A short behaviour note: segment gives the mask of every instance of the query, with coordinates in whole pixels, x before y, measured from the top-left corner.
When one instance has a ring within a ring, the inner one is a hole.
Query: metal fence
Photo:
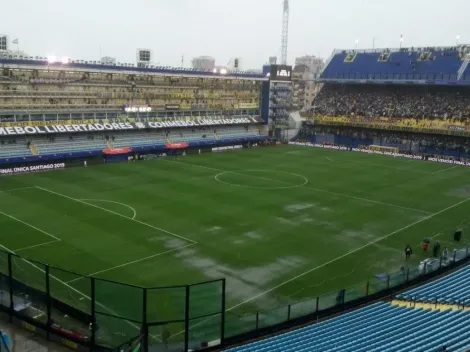
[[[453,266],[469,257],[469,247],[452,252],[449,256],[425,260],[417,267],[412,267],[393,273],[374,277],[363,283],[311,299],[290,304],[271,310],[249,315],[239,315],[225,307],[225,279],[184,286],[145,288],[81,275],[17,256],[11,253],[0,251],[0,309],[5,317],[40,335],[78,350],[161,351],[188,351],[223,344],[225,340],[295,320],[306,316],[311,317],[361,301],[366,301],[376,295],[428,275],[449,266]]]
[[[207,345],[211,340],[220,343],[223,332],[225,285],[225,279],[190,285],[171,287],[145,288],[81,275],[17,256],[7,252],[0,252],[0,309],[9,316],[10,320],[20,320],[23,326],[49,339],[58,341],[75,349],[134,350],[140,347],[145,350],[186,351],[192,348]],[[204,320],[208,320],[204,325],[199,323]]]

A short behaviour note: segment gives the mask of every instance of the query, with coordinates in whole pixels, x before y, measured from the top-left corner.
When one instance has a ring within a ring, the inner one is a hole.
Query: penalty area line
[[[87,205],[101,210],[118,216],[140,224],[161,232],[194,244],[199,243],[196,241],[176,234],[161,228],[157,227],[136,219],[131,218],[116,212],[99,206],[79,199],[74,198],[58,192],[47,189],[42,187],[36,186],[35,188],[61,197],[69,199],[73,201]]]
[[[13,250],[16,252],[30,249],[39,247],[50,244],[61,242],[60,240],[52,240],[54,241],[50,241],[38,244],[25,247]]]
[[[39,228],[15,217],[6,213],[0,211],[0,215],[1,214],[11,219],[21,223],[25,225],[54,239],[57,241],[60,241],[61,239]]]
[[[88,202],[102,202],[116,204],[120,205],[129,209],[133,212],[133,217],[130,219],[135,220],[137,215],[137,211],[132,207],[124,203],[110,200],[98,199],[79,199],[77,200]]]

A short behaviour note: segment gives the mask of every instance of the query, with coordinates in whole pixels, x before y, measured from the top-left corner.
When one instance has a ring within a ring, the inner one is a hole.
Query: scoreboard
[[[275,81],[291,81],[292,71],[292,66],[284,65],[271,65],[270,72],[270,80]]]

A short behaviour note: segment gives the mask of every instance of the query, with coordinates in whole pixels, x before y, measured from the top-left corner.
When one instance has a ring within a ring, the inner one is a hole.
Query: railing
[[[458,52],[469,46],[466,44],[459,44],[458,46],[444,47],[416,47],[410,48],[406,47],[398,48],[384,48],[362,49],[334,49],[334,54],[345,52],[355,51],[358,53],[374,53],[391,52],[389,53],[403,52],[407,53],[410,52],[419,53],[428,51],[435,52],[439,52],[454,51]]]
[[[371,81],[377,80],[378,81],[402,81],[406,83],[413,81],[420,81],[425,84],[428,81],[444,80],[445,81],[457,81],[457,72],[449,73],[440,73],[436,72],[424,73],[407,73],[401,72],[381,73],[377,73],[361,72],[353,73],[347,72],[349,73],[339,73],[331,74],[326,77],[320,77],[324,80],[342,80]]]
[[[0,309],[8,314],[11,322],[19,322],[23,327],[74,349],[82,348],[112,350],[130,350],[132,346],[141,343],[146,352],[150,349],[159,350],[167,347],[171,350],[186,351],[199,347],[214,339],[220,343],[222,337],[225,306],[225,280],[218,280],[191,285],[168,287],[148,288],[114,282],[85,276],[20,257],[12,253],[0,251]],[[198,323],[204,319],[210,319],[210,323],[199,329]]]
[[[253,330],[263,329],[274,325],[297,320],[305,316],[317,317],[321,317],[325,311],[341,311],[349,306],[356,301],[361,301],[366,302],[374,297],[380,296],[380,293],[393,291],[393,289],[405,286],[408,283],[415,282],[425,278],[439,273],[447,267],[452,267],[468,258],[469,258],[469,247],[454,251],[447,258],[441,257],[429,262],[423,262],[417,267],[412,267],[379,277],[377,276],[365,282],[344,289],[303,301],[294,303],[264,312],[260,312],[253,315],[248,315],[242,316],[236,315],[232,312],[227,312],[225,324],[225,339],[241,334],[245,334],[249,333]],[[466,306],[470,306],[467,302]]]

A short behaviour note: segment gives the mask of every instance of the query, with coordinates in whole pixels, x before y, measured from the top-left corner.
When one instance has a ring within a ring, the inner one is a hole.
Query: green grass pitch
[[[404,264],[404,249],[407,243],[414,247],[413,266],[423,258],[420,243],[424,237],[433,237],[453,251],[452,234],[456,228],[468,229],[470,217],[470,169],[435,163],[340,151],[288,146],[279,146],[222,153],[181,157],[176,161],[170,158],[144,162],[124,163],[4,177],[0,178],[0,240],[2,247],[26,257],[80,273],[136,285],[153,286],[181,285],[222,278],[227,278],[227,307],[232,313],[245,314],[268,310],[356,285],[360,291],[364,282],[376,274],[398,271]],[[56,270],[51,285],[55,290],[81,296],[64,286],[63,282],[87,296],[90,290],[79,278]],[[97,299],[111,309],[121,305],[113,301],[125,298],[127,306],[132,306],[132,289],[110,292],[100,283],[103,296]],[[30,276],[40,275],[39,270],[29,267]],[[136,294],[135,305],[142,304]],[[25,270],[26,263],[16,263]],[[76,297],[86,306],[86,299]]]

